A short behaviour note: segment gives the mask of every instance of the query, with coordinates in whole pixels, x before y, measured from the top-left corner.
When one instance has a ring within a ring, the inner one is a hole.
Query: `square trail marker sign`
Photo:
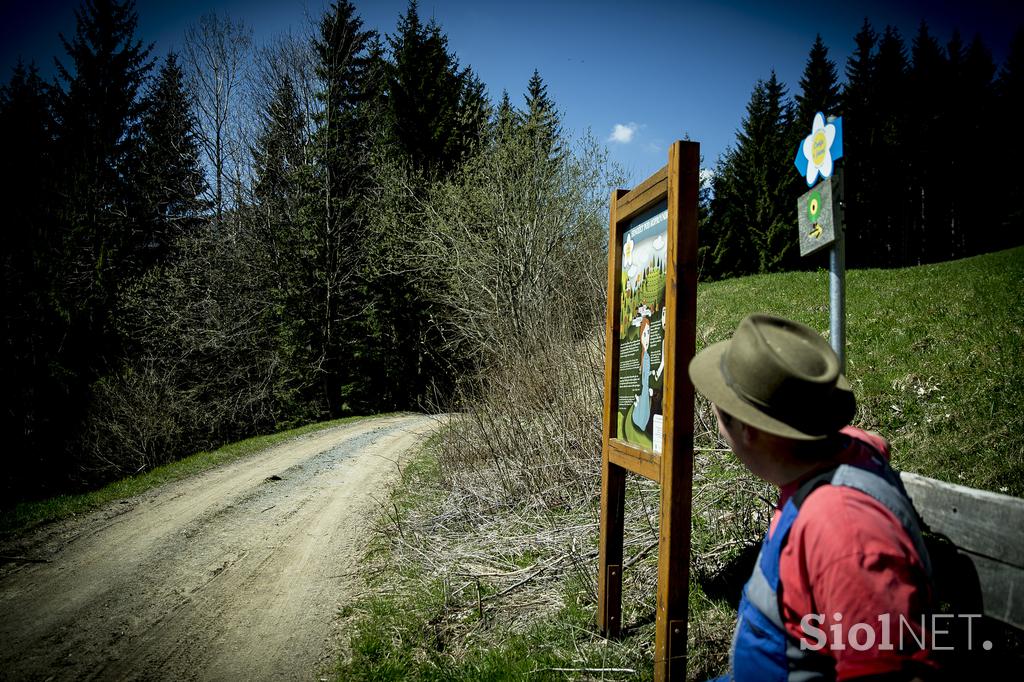
[[[841,169],[820,182],[798,198],[798,220],[800,255],[806,256],[832,245],[836,237],[836,225],[842,225],[842,184]]]

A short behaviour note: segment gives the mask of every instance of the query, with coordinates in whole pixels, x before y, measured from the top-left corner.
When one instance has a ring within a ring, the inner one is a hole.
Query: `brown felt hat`
[[[762,431],[796,440],[820,440],[832,435],[852,420],[856,407],[855,398],[848,382],[841,372],[837,356],[825,340],[811,328],[797,322],[765,314],[753,314],[741,321],[732,339],[711,345],[693,358],[689,366],[689,374],[696,388],[723,411]]]

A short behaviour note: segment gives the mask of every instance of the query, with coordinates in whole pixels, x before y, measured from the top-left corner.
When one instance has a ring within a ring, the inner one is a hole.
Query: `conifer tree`
[[[872,100],[872,88],[875,72],[875,53],[878,37],[868,19],[866,17],[861,28],[854,38],[855,50],[850,56],[845,67],[846,83],[842,91],[841,101],[844,115],[849,117],[869,108]]]
[[[1018,244],[1024,242],[1024,230],[1020,227],[1024,221],[1024,179],[1019,171],[1015,171],[1024,152],[1024,140],[1021,135],[1008,135],[1005,151],[1000,157],[1002,164],[999,175],[1000,194],[1001,200],[1006,202],[1006,219],[1003,223],[1002,235],[994,235],[988,248],[1001,248],[1011,244]],[[1014,33],[1006,61],[1000,70],[996,86],[999,105],[1000,121],[1016,121],[1024,109],[1024,25]]]
[[[457,123],[457,133],[458,137],[452,148],[459,149],[460,159],[464,159],[475,152],[483,141],[486,133],[487,125],[492,113],[492,108],[486,94],[486,84],[473,72],[467,68],[463,86],[460,97],[459,112]]]
[[[877,257],[877,238],[878,226],[874,209],[878,179],[877,151],[876,80],[875,76],[877,35],[866,17],[854,40],[856,46],[845,67],[846,81],[842,91],[841,102],[844,130],[844,151],[846,206],[845,214],[847,247],[846,257],[848,266],[859,267],[874,263],[872,259]]]
[[[388,104],[388,89],[391,70],[391,65],[388,61],[386,45],[380,34],[374,31],[371,35],[367,46],[366,67],[363,92],[363,106],[370,137],[370,147],[384,146],[393,127],[392,113]]]
[[[950,107],[947,89],[951,81],[946,59],[941,47],[929,31],[926,23],[922,21],[911,46],[912,63],[908,78],[911,107],[908,111],[904,129],[905,145],[909,153],[908,165],[912,187],[910,194],[904,201],[909,200],[908,240],[910,248],[908,255],[911,263],[931,262],[951,258],[951,242],[948,223],[949,172],[945,165],[949,153],[940,142],[949,134],[947,113]]]
[[[990,122],[989,118],[995,109],[994,75],[995,69],[991,54],[977,35],[965,49],[960,46],[959,34],[955,34],[947,47],[949,66],[948,97],[945,102],[948,112],[945,138],[956,143],[944,146],[948,155],[949,193],[949,216],[950,258],[977,253],[985,248],[982,242],[986,236],[998,231],[999,218],[1003,208],[993,202],[979,201],[975,198],[988,194],[991,179],[975,171],[976,150],[986,144]]]
[[[302,171],[305,164],[305,122],[291,76],[284,72],[280,77],[270,101],[261,117],[261,130],[252,151],[254,170],[253,199],[256,225],[264,243],[271,251],[275,260],[280,263],[289,259],[290,253],[298,249],[297,234],[304,188]]]
[[[412,168],[430,177],[444,177],[456,167],[480,138],[487,119],[482,84],[469,68],[461,68],[455,55],[449,51],[447,38],[435,22],[424,25],[419,18],[417,0],[411,0],[406,12],[399,20],[395,35],[389,37],[392,63],[388,92],[393,119],[393,138],[402,156]],[[475,112],[475,115],[465,116],[463,112]]]
[[[151,68],[148,49],[135,36],[137,19],[132,2],[88,0],[76,11],[76,33],[69,39],[61,36],[68,61],[57,61],[58,84],[51,89],[54,117],[53,186],[57,195],[53,208],[47,285],[43,290],[55,314],[46,335],[59,340],[51,354],[43,353],[50,377],[48,402],[38,416],[37,424],[51,430],[44,436],[47,457],[64,458],[50,460],[48,476],[67,472],[80,450],[74,445],[87,403],[90,385],[120,359],[125,343],[116,324],[115,312],[119,290],[142,272],[153,226],[146,218],[138,179],[141,166],[141,103],[139,94]]]
[[[150,261],[164,259],[175,239],[194,230],[200,223],[209,207],[203,197],[207,191],[205,176],[201,165],[196,122],[185,87],[183,73],[176,54],[171,52],[167,56],[145,101],[142,119],[142,144],[140,174],[140,188],[152,222],[148,247]]]
[[[262,115],[262,128],[253,151],[255,168],[254,188],[253,192],[256,203],[269,211],[272,207],[294,195],[294,176],[304,163],[304,132],[305,126],[294,84],[289,74],[283,74],[266,111]]]
[[[5,160],[0,170],[0,201],[5,208],[5,225],[0,292],[0,305],[3,311],[4,348],[0,362],[0,385],[5,386],[0,403],[0,437],[5,442],[4,472],[0,477],[0,496],[12,501],[55,467],[46,466],[60,445],[67,396],[61,369],[57,362],[64,326],[52,304],[54,256],[60,249],[55,237],[53,208],[57,199],[53,177],[53,125],[48,92],[34,64],[26,67],[19,61],[6,85],[0,88],[0,143],[5,151]]]
[[[376,33],[363,28],[363,23],[349,0],[339,0],[331,5],[322,18],[313,46],[317,76],[321,85],[319,97],[321,107],[315,121],[316,129],[312,146],[315,168],[301,228],[301,291],[308,291],[308,299],[301,308],[299,333],[311,353],[306,363],[324,415],[339,416],[345,403],[352,403],[351,373],[358,360],[360,335],[355,327],[365,302],[360,292],[364,268],[365,197],[371,186],[370,151],[374,103],[370,95],[380,87],[374,81],[376,65],[373,60]]]
[[[70,41],[60,36],[70,61],[67,66],[57,61],[58,74],[67,86],[57,91],[56,106],[59,151],[67,200],[62,209],[68,260],[66,278],[70,306],[82,305],[93,308],[88,314],[94,321],[107,317],[118,283],[137,273],[139,255],[149,240],[136,210],[140,202],[137,179],[141,164],[141,119],[143,108],[139,94],[151,68],[150,49],[135,38],[137,19],[133,2],[119,3],[114,0],[87,0],[76,13],[78,28]]]
[[[792,268],[799,264],[795,229],[796,217],[793,208],[799,178],[792,168],[792,106],[787,99],[785,88],[773,71],[767,81],[758,81],[747,106],[747,113],[737,134],[737,146],[725,155],[716,174],[714,196],[711,207],[713,227],[707,264],[711,276],[724,277]]]
[[[511,129],[514,124],[517,113],[513,107],[507,90],[503,90],[501,99],[498,105],[495,109],[491,122],[491,129],[498,132]]]
[[[6,233],[3,255],[5,303],[10,303],[9,293],[24,286],[26,291],[42,292],[49,285],[44,274],[48,265],[49,251],[57,246],[47,240],[52,238],[49,211],[53,204],[51,175],[53,171],[53,125],[49,96],[34,64],[27,68],[20,61],[14,69],[9,83],[0,88],[0,132],[6,159],[0,170],[0,191],[9,227]]]
[[[816,112],[823,112],[826,116],[837,115],[840,101],[840,90],[835,62],[828,58],[828,50],[819,33],[810,51],[800,83],[800,93],[796,95],[796,121],[798,130],[809,126]]]
[[[563,153],[557,142],[561,137],[561,127],[559,114],[547,92],[547,87],[540,75],[539,71],[535,69],[529,81],[525,98],[526,102],[526,109],[524,113],[524,123],[541,141],[540,149],[547,149],[549,158],[556,159]]]
[[[321,358],[322,347],[313,348],[313,340],[320,337],[315,331],[320,323],[315,312],[322,298],[312,296],[317,280],[316,248],[312,237],[317,233],[307,215],[317,207],[322,194],[317,190],[307,155],[307,123],[292,76],[285,70],[275,72],[272,96],[260,114],[260,129],[252,149],[253,163],[252,204],[249,209],[253,248],[257,249],[272,274],[264,280],[263,298],[269,302],[265,333],[280,361],[274,373],[273,393],[285,416],[320,419],[329,413],[314,357]]]
[[[910,175],[906,130],[908,115],[908,67],[906,49],[902,38],[895,28],[887,26],[879,40],[874,72],[873,107],[875,118],[871,142],[875,153],[867,162],[874,164],[876,174],[870,190],[874,199],[873,218],[876,226],[874,248],[882,265],[897,266],[909,264],[912,246],[908,225],[910,218],[910,187],[907,181]]]
[[[424,221],[416,214],[432,183],[450,176],[481,144],[491,112],[484,93],[484,85],[471,69],[460,67],[457,57],[449,50],[446,36],[435,22],[422,23],[416,1],[412,0],[398,22],[395,33],[387,38],[390,51],[382,120],[388,123],[381,140],[386,160],[381,201],[374,205],[376,249],[369,270],[367,335],[374,340],[365,346],[373,351],[358,362],[363,384],[369,385],[375,398],[391,408],[419,405],[433,391],[447,391],[453,378],[452,357],[445,355],[434,317],[438,314],[431,289],[443,284],[411,276],[408,260],[424,228]]]
[[[112,318],[118,287],[139,273],[151,236],[141,206],[143,202],[138,181],[142,158],[141,118],[143,110],[139,94],[151,68],[150,49],[135,38],[137,19],[133,3],[108,0],[87,0],[76,13],[77,27],[72,40],[60,37],[70,60],[67,65],[57,61],[58,73],[65,87],[56,91],[57,148],[63,196],[60,206],[62,253],[58,278],[61,288],[57,298],[75,339],[67,344],[82,355],[69,361],[83,378],[93,379],[118,353],[118,338]]]

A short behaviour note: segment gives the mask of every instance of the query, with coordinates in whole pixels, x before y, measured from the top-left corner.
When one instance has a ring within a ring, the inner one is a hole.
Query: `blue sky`
[[[943,45],[958,27],[966,41],[979,32],[999,64],[1004,60],[1013,31],[1024,23],[1024,3],[995,0],[911,2],[708,2],[692,0],[673,2],[548,1],[420,0],[420,15],[439,21],[462,65],[471,65],[497,100],[505,89],[519,104],[533,70],[538,68],[562,114],[566,129],[578,133],[588,130],[608,146],[614,159],[623,165],[633,183],[665,165],[668,144],[685,136],[701,142],[705,166],[711,166],[734,139],[755,81],[767,77],[773,67],[792,93],[796,88],[816,33],[821,33],[841,73],[865,15],[879,32],[887,23],[897,27],[909,43],[923,18]],[[270,40],[283,32],[304,33],[310,17],[318,17],[327,3],[322,0],[179,1],[137,0],[140,38],[156,43],[156,54],[180,47],[185,27],[210,10],[224,11],[253,25],[257,42]],[[0,57],[6,79],[18,57],[38,63],[45,76],[52,74],[52,57],[63,56],[57,33],[74,34],[74,0],[5,1],[0,12]],[[408,0],[354,0],[367,26],[391,33]]]

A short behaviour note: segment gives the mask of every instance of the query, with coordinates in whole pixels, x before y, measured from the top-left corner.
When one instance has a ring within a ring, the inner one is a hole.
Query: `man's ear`
[[[761,432],[757,429],[743,422],[736,421],[737,425],[740,427],[738,435],[739,435],[741,441],[746,448],[749,449],[757,443],[761,436]]]

